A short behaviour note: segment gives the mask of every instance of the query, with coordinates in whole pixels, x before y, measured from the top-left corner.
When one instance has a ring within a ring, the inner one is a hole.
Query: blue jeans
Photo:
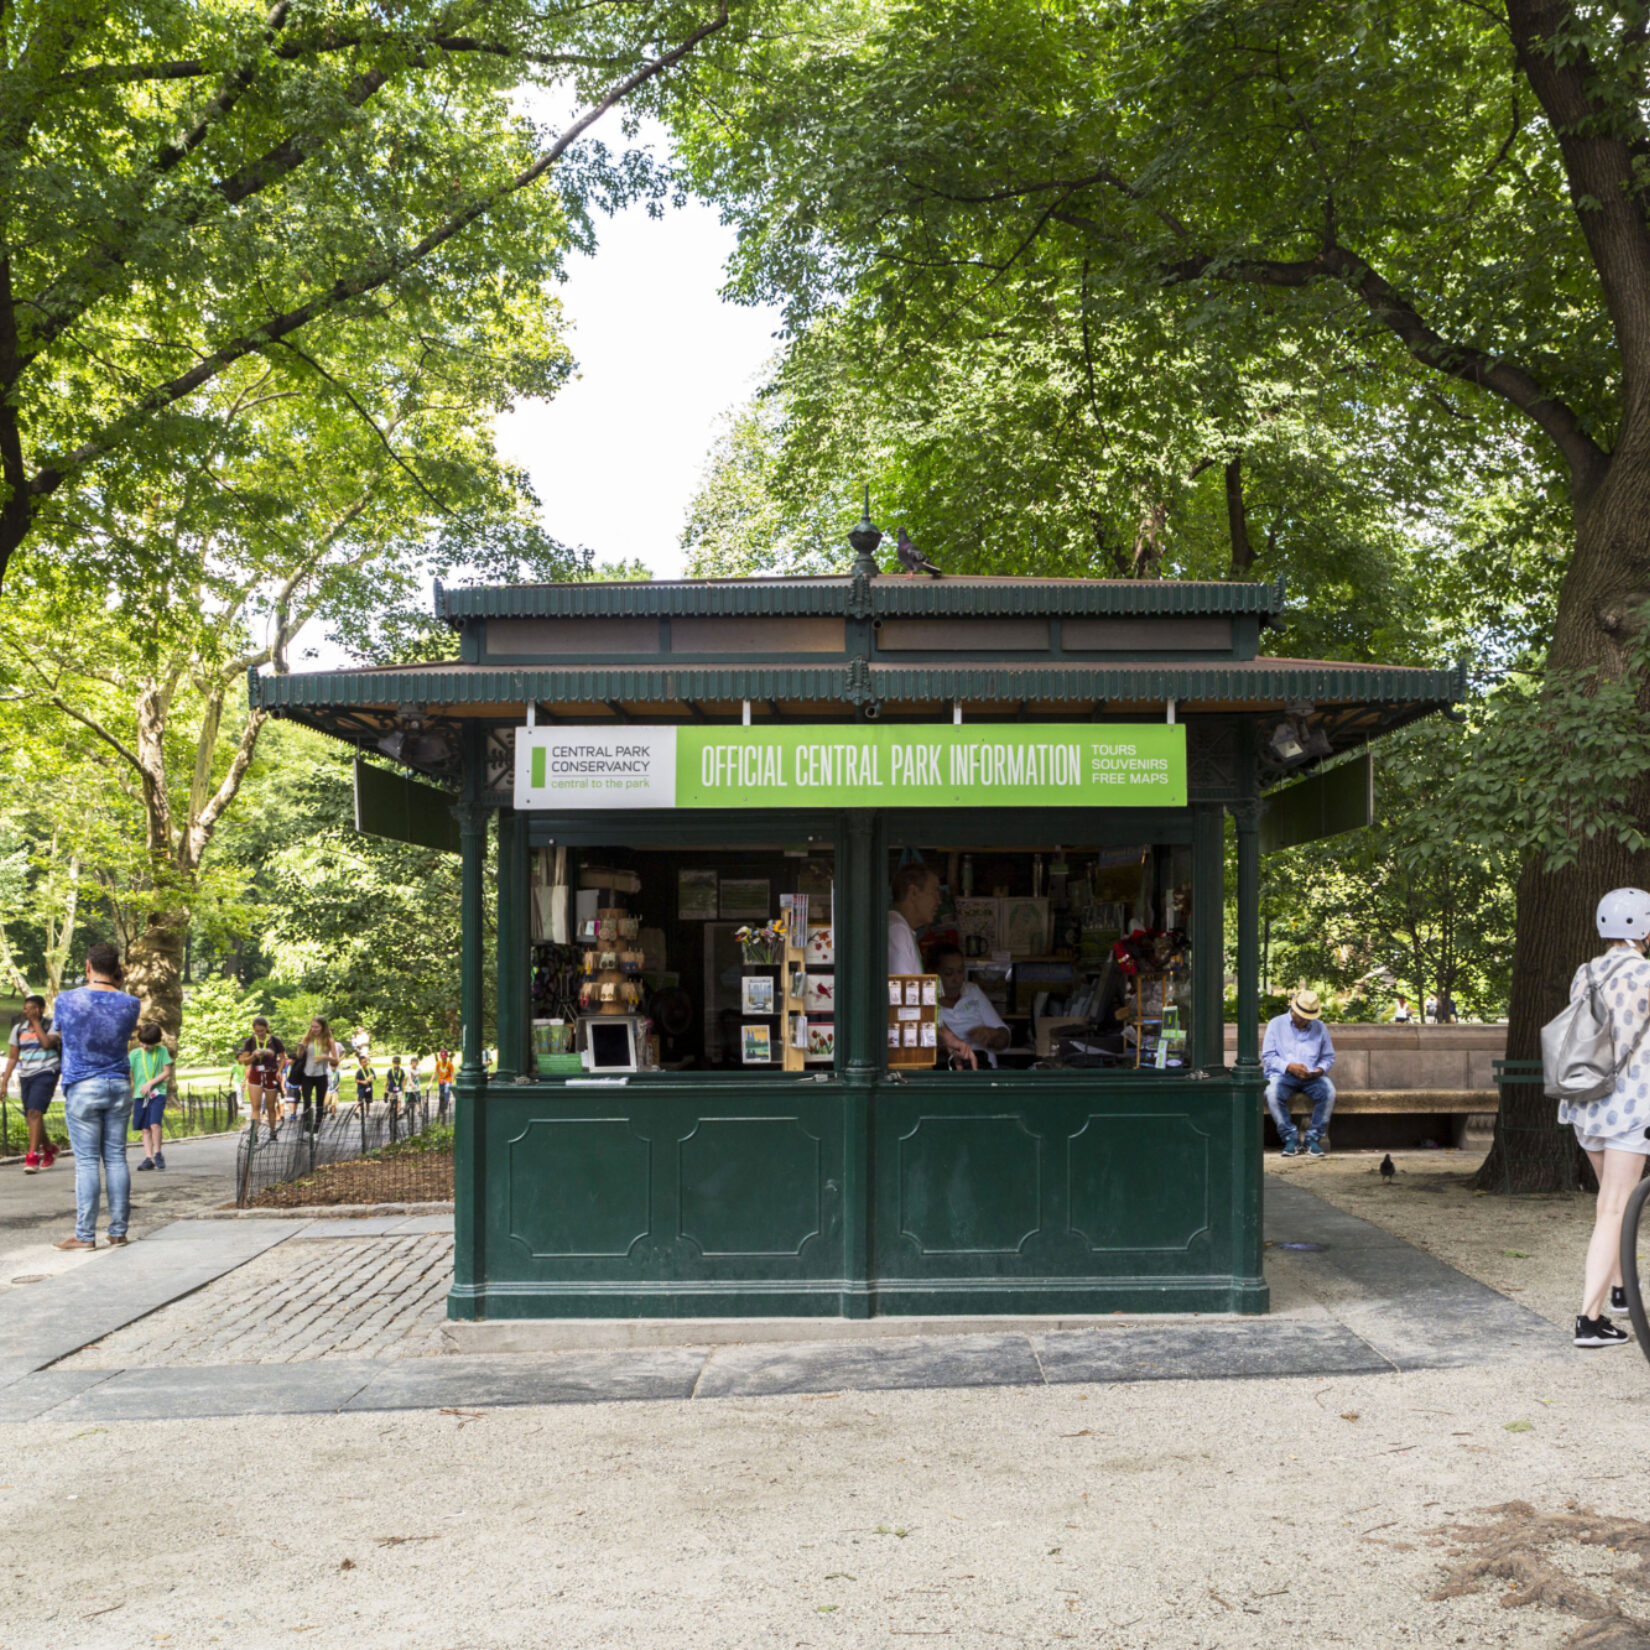
[[[76,1236],[87,1243],[94,1240],[100,1200],[99,1161],[107,1181],[109,1208],[109,1237],[124,1237],[128,1228],[131,1183],[126,1153],[126,1123],[132,1103],[132,1087],[129,1077],[92,1077],[64,1086],[65,1115],[75,1160]]]
[[[1312,1136],[1323,1136],[1332,1115],[1336,1092],[1333,1084],[1326,1076],[1303,1080],[1286,1073],[1268,1082],[1265,1095],[1266,1103],[1281,1136],[1286,1143],[1297,1133],[1292,1119],[1288,1102],[1298,1092],[1314,1103],[1307,1132]]]

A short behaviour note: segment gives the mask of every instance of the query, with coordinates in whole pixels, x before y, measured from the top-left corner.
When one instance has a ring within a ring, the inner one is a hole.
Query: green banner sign
[[[1014,724],[716,727],[701,725],[525,728],[517,730],[515,799],[519,809],[915,807],[1185,806],[1187,796],[1184,727],[1156,724]]]

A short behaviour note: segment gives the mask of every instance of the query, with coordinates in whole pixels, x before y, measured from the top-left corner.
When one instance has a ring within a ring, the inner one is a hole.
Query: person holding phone
[[[127,1244],[130,1207],[130,1173],[127,1160],[126,1124],[132,1096],[128,1049],[142,1007],[139,998],[123,991],[124,971],[118,950],[107,942],[96,942],[87,949],[84,986],[60,993],[55,1003],[54,1026],[61,1039],[65,1113],[75,1160],[76,1221],[74,1234],[54,1245],[61,1250],[94,1250],[102,1183],[106,1179],[109,1208],[108,1241],[112,1247]]]

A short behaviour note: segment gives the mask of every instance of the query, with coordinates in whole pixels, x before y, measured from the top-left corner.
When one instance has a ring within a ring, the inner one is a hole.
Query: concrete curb
[[[180,1218],[190,1220],[285,1219],[309,1221],[320,1219],[362,1219],[401,1215],[409,1216],[450,1214],[454,1212],[453,1201],[383,1203],[367,1205],[317,1205],[276,1208],[219,1209],[198,1212]]]
[[[178,1136],[170,1138],[164,1143],[168,1146],[188,1145],[195,1142],[228,1138],[244,1133],[244,1128],[208,1134]],[[15,1166],[24,1163],[26,1154],[0,1157],[0,1167]],[[58,1148],[57,1156],[61,1158],[72,1158],[74,1154],[71,1147],[65,1145]],[[140,1150],[140,1142],[133,1140],[128,1142],[128,1150]]]

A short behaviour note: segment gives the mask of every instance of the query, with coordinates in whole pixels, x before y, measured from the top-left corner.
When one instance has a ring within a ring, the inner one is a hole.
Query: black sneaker
[[[1593,1348],[1629,1344],[1630,1337],[1614,1325],[1608,1317],[1601,1314],[1592,1320],[1578,1314],[1576,1321],[1574,1343],[1577,1347]]]
[[[1618,1285],[1612,1287],[1609,1304],[1612,1311],[1626,1313],[1629,1309],[1627,1298],[1624,1286]]]

